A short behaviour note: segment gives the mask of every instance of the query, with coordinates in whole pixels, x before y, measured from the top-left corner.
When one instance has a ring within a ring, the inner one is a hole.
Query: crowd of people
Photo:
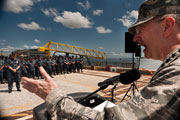
[[[0,83],[2,84],[6,82],[8,83],[9,94],[10,92],[11,94],[13,86],[13,82],[16,82],[16,87],[18,91],[21,91],[20,86],[20,81],[23,76],[30,78],[37,79],[43,78],[41,74],[40,75],[39,67],[42,66],[43,66],[47,73],[53,78],[53,75],[66,74],[78,72],[83,72],[83,58],[81,55],[80,57],[76,56],[55,56],[51,57],[39,56],[34,56],[18,57],[14,54],[13,54],[8,57],[4,56],[0,56]]]

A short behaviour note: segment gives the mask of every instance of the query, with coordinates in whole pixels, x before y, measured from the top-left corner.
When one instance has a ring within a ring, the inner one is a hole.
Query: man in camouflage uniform
[[[46,100],[47,109],[53,119],[57,119],[55,115],[63,119],[64,115],[68,120],[180,120],[180,59],[180,0],[148,0],[141,5],[139,9],[139,14],[137,22],[133,26],[129,28],[129,32],[135,34],[134,41],[139,43],[141,46],[145,46],[144,53],[146,58],[157,59],[163,61],[162,65],[159,68],[148,84],[148,85],[143,88],[140,93],[136,94],[129,101],[121,103],[115,106],[116,107],[107,108],[102,112],[96,111],[88,107],[83,106],[76,102],[70,97],[62,93],[64,91],[57,87],[53,80],[46,73],[43,68],[40,68],[43,75],[46,79],[46,84],[49,85],[49,89],[39,89],[35,90],[27,85],[36,86],[36,88],[40,88],[38,84],[32,80],[27,78],[23,78],[24,81],[22,83],[25,88],[30,91],[36,94],[42,98]]]

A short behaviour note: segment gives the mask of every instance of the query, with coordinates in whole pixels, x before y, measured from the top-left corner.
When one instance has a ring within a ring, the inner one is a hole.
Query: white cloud
[[[34,46],[24,45],[23,48],[17,48],[12,46],[8,46],[3,48],[0,48],[0,51],[3,51],[3,55],[7,55],[11,53],[12,52],[16,51],[17,50],[30,49],[36,49],[40,46]]]
[[[8,49],[17,49],[15,47],[11,46],[7,46]]]
[[[33,41],[36,43],[41,43],[40,40],[36,39]]]
[[[49,0],[33,0],[36,2],[47,1]]]
[[[31,22],[30,24],[21,23],[17,25],[19,27],[25,30],[45,30],[45,28],[41,27],[35,22]]]
[[[3,51],[3,55],[7,55],[10,54],[10,53],[15,51],[16,50],[21,50],[23,48],[16,48],[12,46],[6,46],[8,47],[0,48],[0,51]]]
[[[5,45],[6,44],[2,42],[1,45]]]
[[[106,29],[102,26],[98,26],[100,27],[96,27],[97,32],[101,34],[110,33],[112,33],[112,30],[108,29]]]
[[[97,48],[99,48],[99,49],[103,50],[105,48],[101,46]]]
[[[26,49],[29,49],[29,46],[28,45],[24,45],[25,50]]]
[[[31,11],[32,6],[36,3],[44,1],[48,1],[46,0],[4,0],[5,2],[4,3],[3,10],[10,12],[16,13],[17,15],[17,13]]]
[[[103,12],[103,10],[98,9],[93,11],[93,15],[95,15],[100,16]]]
[[[2,46],[6,44],[6,40],[1,40],[1,44],[0,45],[2,45]]]
[[[118,57],[122,58],[131,57],[131,54],[129,54],[122,52],[106,52],[107,56],[111,58],[120,58]]]
[[[0,51],[7,52],[11,51],[7,48],[0,48]]]
[[[54,8],[51,8],[47,9],[41,10],[44,14],[45,15],[50,17],[54,17],[54,20],[55,22],[63,24],[64,27],[65,25],[65,27],[73,29],[78,28],[92,28],[92,26],[93,22],[89,21],[90,20],[86,17],[82,16],[80,12],[74,12],[66,11],[62,12],[62,16],[60,16],[58,11]]]
[[[24,45],[24,48],[27,49],[36,49],[40,46],[34,46]]]
[[[116,20],[123,23],[124,26],[129,27],[135,22],[138,16],[138,11],[132,10],[134,11],[128,12],[130,11],[125,12],[128,14],[123,16],[121,17],[123,18],[114,19]]]
[[[30,11],[32,6],[34,5],[33,0],[5,0],[4,9],[6,11],[13,12],[14,13],[18,13],[23,12]]]
[[[44,13],[44,15],[51,17],[52,16],[58,16],[59,13],[58,12],[55,8],[48,8],[50,9],[46,9],[42,10],[44,9],[40,10]]]
[[[2,42],[6,42],[6,40],[1,40]]]
[[[39,46],[30,46],[31,49],[35,49],[39,48]]]
[[[50,13],[48,9],[46,9],[42,10],[44,9],[40,10],[45,14],[43,15],[50,16]]]
[[[81,15],[81,13],[77,12],[64,11],[62,14],[62,16],[56,16],[54,19],[55,22],[59,22],[63,24],[65,27],[73,29],[76,28],[91,28],[93,23],[88,20],[89,19]]]
[[[88,10],[91,6],[88,0],[86,0],[86,2],[85,3],[79,2],[77,2],[78,5],[82,7],[86,10]]]
[[[61,56],[65,56],[67,54],[63,53],[57,52],[54,54],[58,56],[60,55]]]

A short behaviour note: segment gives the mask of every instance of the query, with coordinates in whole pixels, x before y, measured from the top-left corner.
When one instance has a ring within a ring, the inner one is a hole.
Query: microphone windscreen
[[[134,69],[130,70],[124,73],[120,74],[120,82],[123,84],[129,84],[135,81],[140,78],[140,74],[138,70]]]

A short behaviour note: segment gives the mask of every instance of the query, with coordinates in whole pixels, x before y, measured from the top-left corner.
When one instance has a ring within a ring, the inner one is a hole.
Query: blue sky
[[[8,54],[12,51],[19,49],[25,49],[36,48],[44,45],[49,41],[72,45],[84,48],[93,49],[100,51],[104,51],[108,58],[114,58],[131,57],[131,54],[124,53],[124,46],[125,42],[124,38],[124,34],[128,29],[128,27],[134,23],[137,18],[138,12],[137,14],[138,6],[145,0],[5,0],[0,14],[0,51],[3,51],[4,54]]]

